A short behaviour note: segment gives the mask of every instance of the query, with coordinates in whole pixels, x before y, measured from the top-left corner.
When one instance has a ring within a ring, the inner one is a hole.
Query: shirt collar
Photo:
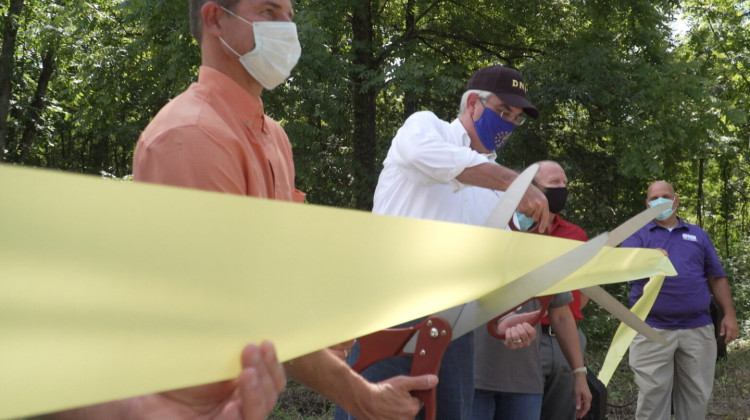
[[[205,66],[201,66],[199,72],[198,83],[207,86],[213,95],[219,96],[235,113],[236,117],[244,123],[252,132],[257,133],[265,130],[265,117],[262,99],[251,94],[244,89],[225,74],[211,67]]]
[[[471,140],[467,131],[463,125],[457,117],[450,125],[451,131],[457,137],[461,138],[462,144],[467,147],[471,147]],[[486,154],[476,151],[481,155],[486,157],[489,160],[494,161],[497,159],[497,155],[494,151]]]
[[[553,214],[554,218],[553,217],[553,222],[550,228],[549,227],[549,232],[550,236],[554,231],[556,231],[562,222],[562,218],[560,218],[558,214]]]
[[[686,223],[678,216],[677,217],[678,223],[674,228],[673,226],[672,230],[681,229],[687,229],[688,227]],[[648,229],[653,231],[653,230],[658,228],[666,230],[669,230],[659,225],[654,221],[652,220],[646,225]]]

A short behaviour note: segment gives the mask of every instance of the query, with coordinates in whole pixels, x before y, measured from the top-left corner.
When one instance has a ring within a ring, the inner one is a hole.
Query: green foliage
[[[18,68],[14,87],[6,160],[83,172],[95,173],[105,171],[121,176],[129,174],[134,145],[141,131],[162,105],[186,87],[194,76],[198,60],[197,52],[187,29],[187,7],[185,2],[160,1],[159,7],[139,1],[96,0],[79,2],[57,1],[53,2],[27,1],[19,34],[19,46],[15,57]],[[31,120],[34,92],[38,86],[42,55],[49,50],[54,50],[55,69],[39,120]],[[37,139],[27,154],[21,140],[31,125],[39,128]]]
[[[729,280],[733,296],[733,300],[738,317],[740,329],[740,337],[750,337],[750,304],[750,239],[744,238],[738,242],[738,252],[732,257],[723,259],[722,262]]]
[[[747,152],[740,139],[748,137],[746,96],[747,31],[742,31],[747,20],[731,2],[715,2],[709,7],[687,2],[685,10],[696,24],[682,44],[671,40],[668,25],[675,1],[561,2],[513,3],[497,9],[490,0],[466,4],[422,0],[378,1],[329,2],[314,0],[298,2],[296,19],[304,54],[288,83],[264,95],[266,110],[286,127],[295,148],[298,183],[312,203],[365,208],[392,137],[402,121],[415,110],[430,109],[443,119],[453,119],[466,78],[477,68],[493,62],[521,68],[543,117],[518,130],[511,145],[501,151],[500,163],[519,169],[537,160],[551,158],[561,161],[569,173],[573,198],[567,216],[593,234],[610,228],[642,207],[641,192],[653,178],[684,181],[689,191],[698,191],[692,164],[697,156],[706,159],[707,168],[739,161],[724,190],[735,198],[698,197],[704,213],[721,215],[727,224],[735,206],[743,206],[746,186],[739,183]],[[20,24],[21,33],[15,57],[19,70],[14,81],[7,160],[84,172],[108,171],[121,177],[129,172],[133,146],[141,130],[163,104],[194,80],[199,61],[198,50],[187,29],[187,2],[90,0],[82,2],[44,1],[28,1]],[[31,121],[31,107],[45,50],[54,45],[56,69],[39,118]],[[20,141],[30,125],[40,130],[28,154],[21,154]],[[711,169],[700,183],[718,185],[721,174]]]

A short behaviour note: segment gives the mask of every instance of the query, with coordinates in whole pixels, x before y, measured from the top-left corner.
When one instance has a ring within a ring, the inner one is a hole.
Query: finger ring
[[[513,343],[517,344],[522,343],[522,340],[518,339],[520,340],[513,340]]]

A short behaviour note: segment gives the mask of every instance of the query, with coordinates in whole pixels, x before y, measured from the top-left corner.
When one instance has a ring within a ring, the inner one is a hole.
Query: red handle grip
[[[444,319],[437,317],[429,317],[420,326],[416,349],[414,354],[412,363],[411,376],[415,376],[427,374],[438,374],[443,356],[447,348],[451,341],[451,327]],[[437,411],[436,402],[436,388],[434,387],[428,390],[418,390],[412,391],[412,395],[420,399],[424,403],[425,416],[425,420],[435,420]]]
[[[490,335],[494,337],[504,341],[506,339],[505,332],[506,331],[500,332],[497,331],[496,326],[497,322],[512,312],[512,310],[504,313],[488,322],[487,325],[487,329]],[[546,314],[549,305],[554,295],[547,295],[549,296],[536,297],[528,300],[522,304],[522,305],[528,302],[533,299],[539,300],[541,302],[542,306],[538,316],[533,320],[532,325],[536,325]]]
[[[435,317],[429,317],[419,324],[410,328],[388,329],[373,333],[358,339],[360,346],[360,355],[353,367],[355,371],[360,372],[379,360],[403,354],[403,348],[416,331],[418,334],[416,348],[413,357],[410,375],[415,376],[427,374],[438,374],[443,355],[451,341],[451,327],[443,318]],[[436,420],[436,389],[434,387],[428,390],[415,390],[410,393],[424,402],[425,420]]]

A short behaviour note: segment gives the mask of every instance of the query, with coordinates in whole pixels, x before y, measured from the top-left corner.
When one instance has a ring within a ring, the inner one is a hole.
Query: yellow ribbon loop
[[[268,339],[274,342],[282,361],[478,298],[577,246],[581,242],[458,224],[374,215],[366,212],[305,205],[155,185],[106,181],[94,177],[0,165],[0,418],[24,416],[227,379],[238,375],[240,351],[245,344]],[[545,293],[674,272],[672,265],[658,250],[604,248],[594,259]],[[511,295],[508,300],[517,304],[531,296]]]
[[[599,373],[598,378],[605,386],[607,386],[619,364],[628,350],[637,332],[622,322],[618,328],[614,336],[608,352],[603,363]],[[644,320],[652,308],[664,281],[664,275],[652,276],[646,284],[644,288],[644,292],[640,299],[632,306],[631,311],[642,320]]]

